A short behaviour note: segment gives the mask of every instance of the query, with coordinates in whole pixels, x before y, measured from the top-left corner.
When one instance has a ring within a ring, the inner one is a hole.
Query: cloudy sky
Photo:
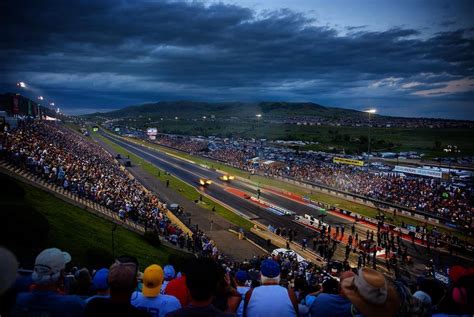
[[[474,9],[474,1],[440,0],[287,0],[181,1],[63,1],[10,1],[0,3],[2,31],[0,46],[0,92],[19,92],[15,82],[24,81],[29,86],[22,92],[31,97],[42,95],[49,101],[53,101],[67,113],[82,113],[100,110],[104,111],[129,105],[162,100],[239,101],[312,101],[323,105],[359,109],[375,106],[381,114],[394,115],[474,119],[474,20],[470,16]]]

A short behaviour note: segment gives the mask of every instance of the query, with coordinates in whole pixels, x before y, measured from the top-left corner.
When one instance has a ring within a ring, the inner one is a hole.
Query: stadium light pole
[[[370,163],[371,145],[371,114],[375,114],[377,111],[376,109],[372,108],[373,109],[368,109],[363,112],[369,113],[368,114],[368,147],[367,160],[367,164],[370,169]]]
[[[259,131],[260,120],[262,116],[262,114],[258,113],[260,114],[256,114],[257,122],[257,135]]]
[[[259,113],[255,115],[257,119],[257,126],[256,133],[256,137],[258,137],[260,122],[261,117],[262,119],[262,114]],[[261,149],[260,151],[261,146],[260,145],[258,152],[259,159],[261,156]]]

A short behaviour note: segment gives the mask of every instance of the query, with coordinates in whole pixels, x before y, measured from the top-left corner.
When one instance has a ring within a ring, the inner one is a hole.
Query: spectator
[[[163,268],[164,274],[164,279],[160,292],[161,294],[165,294],[165,291],[167,286],[170,281],[174,279],[176,274],[175,271],[174,267],[171,265],[167,265]]]
[[[310,307],[310,316],[313,317],[333,316],[348,317],[352,316],[351,312],[351,308],[352,304],[348,299],[340,294],[340,286],[337,280],[332,278],[328,278],[323,282],[321,291],[317,293],[315,298]]]
[[[32,278],[34,283],[32,292],[21,293],[17,296],[17,300],[11,316],[82,316],[84,308],[82,300],[78,296],[72,295],[62,295],[62,287],[64,276],[65,265],[71,261],[71,255],[56,248],[50,248],[42,251],[36,258]]]
[[[298,310],[298,305],[296,297],[293,290],[291,288],[287,289],[279,285],[280,281],[280,266],[276,261],[269,259],[262,261],[260,270],[261,274],[261,285],[247,292],[245,299],[245,308],[246,316],[250,317],[261,316],[297,316]]]
[[[367,268],[361,268],[358,275],[344,279],[341,285],[342,290],[344,295],[349,299],[353,306],[359,313],[365,317],[376,317],[383,316],[388,317],[395,316],[402,310],[401,308],[402,302],[395,287],[389,282],[385,278],[383,274],[374,270]]]
[[[109,271],[108,282],[110,289],[110,298],[95,298],[90,300],[87,305],[85,311],[85,316],[112,316],[116,317],[125,316],[135,316],[139,317],[151,315],[132,306],[130,301],[131,295],[137,286],[137,279],[138,267],[136,259],[131,258],[125,261],[124,256],[111,266]]]
[[[164,317],[169,313],[181,308],[179,301],[173,296],[160,294],[160,292],[164,278],[164,274],[161,266],[155,264],[146,268],[143,275],[143,287],[142,292],[136,291],[132,294],[131,301],[133,305],[141,310],[147,311],[152,317]]]
[[[460,266],[455,266],[450,268],[449,272],[449,276],[451,284],[446,294],[439,304],[436,311],[433,315],[433,317],[457,316],[462,316],[462,317],[474,315],[474,268],[467,269]]]
[[[95,298],[110,298],[108,280],[109,270],[105,268],[101,268],[103,269],[97,270],[93,276],[92,283],[92,290],[96,294],[92,296],[85,300],[86,305],[90,300],[91,300]]]
[[[216,309],[212,304],[213,299],[219,280],[218,266],[212,259],[206,258],[193,259],[189,264],[188,273],[186,277],[186,285],[189,290],[190,300],[189,305],[178,310],[168,314],[168,317],[207,316],[224,317],[233,315],[224,313]],[[172,284],[170,283],[168,287]]]
[[[165,294],[170,295],[176,297],[179,301],[182,307],[184,307],[188,305],[190,300],[187,285],[186,278],[186,274],[182,273],[182,275],[170,281],[167,285],[165,292]]]
[[[88,298],[91,294],[91,287],[92,283],[91,278],[89,271],[85,268],[82,268],[75,273],[75,279],[71,287],[71,294],[74,294],[79,296],[83,298]]]
[[[250,287],[246,286],[246,281],[247,283],[248,276],[247,272],[243,270],[240,270],[236,272],[235,276],[235,280],[237,287],[237,291],[241,296],[241,301],[237,309],[236,313],[237,317],[242,317],[244,313],[244,305],[245,295],[250,289]]]

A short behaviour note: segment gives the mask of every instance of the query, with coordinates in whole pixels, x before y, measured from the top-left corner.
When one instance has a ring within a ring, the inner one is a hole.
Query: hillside
[[[253,117],[259,113],[264,115],[268,118],[275,117],[302,117],[307,116],[331,119],[337,119],[347,117],[352,117],[355,119],[367,115],[362,112],[348,109],[326,107],[313,103],[268,102],[250,103],[231,102],[219,103],[215,103],[184,101],[180,101],[168,102],[164,101],[160,102],[126,107],[115,111],[104,113],[96,113],[88,116],[102,115],[111,118],[119,118],[143,116],[154,118],[158,117],[169,118],[179,117],[180,118],[201,118],[202,116],[231,117],[239,117],[244,118]]]

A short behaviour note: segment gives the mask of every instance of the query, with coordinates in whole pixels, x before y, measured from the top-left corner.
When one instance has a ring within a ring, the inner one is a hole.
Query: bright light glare
[[[38,98],[39,100],[43,100],[44,99],[43,96],[39,96]]]
[[[55,104],[56,103],[52,102],[51,101],[50,106],[55,106]]]
[[[27,85],[23,82],[21,81],[17,83],[17,86],[23,88],[27,87],[25,86]]]
[[[262,114],[256,114],[257,119],[258,118],[261,118],[262,116]]]
[[[375,109],[369,109],[364,111],[367,113],[373,114],[377,112],[377,110]]]

